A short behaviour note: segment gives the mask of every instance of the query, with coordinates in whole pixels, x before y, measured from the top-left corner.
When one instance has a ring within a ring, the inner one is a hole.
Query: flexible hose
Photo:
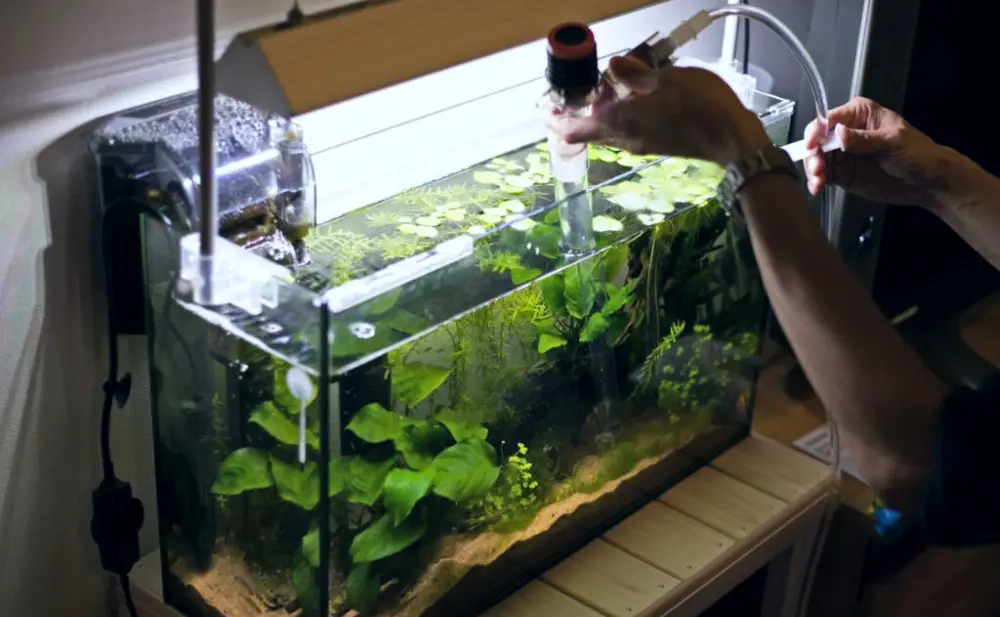
[[[817,120],[825,126],[829,111],[827,93],[817,66],[802,43],[788,27],[773,15],[759,8],[743,4],[736,4],[722,7],[708,13],[711,22],[728,17],[735,16],[758,22],[766,26],[782,39],[799,61],[807,77],[814,97]],[[839,502],[841,482],[841,464],[839,430],[833,418],[826,412],[826,420],[830,438],[830,472],[832,476],[831,495],[813,544],[804,585],[806,591],[811,588]],[[828,187],[824,191],[819,214],[824,231],[832,244],[838,246],[839,227],[835,215],[835,197],[832,189]],[[804,614],[810,594],[803,592],[797,614]]]

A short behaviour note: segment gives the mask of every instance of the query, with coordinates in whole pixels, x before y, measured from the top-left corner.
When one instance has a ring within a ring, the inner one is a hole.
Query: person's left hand
[[[570,144],[590,142],[621,148],[634,154],[669,155],[702,159],[725,166],[769,145],[770,141],[758,117],[746,108],[726,83],[715,74],[702,69],[669,67],[655,71],[630,58],[614,58],[610,64],[613,76],[633,92],[626,100],[613,100],[596,105],[593,114],[588,117],[568,119],[560,123],[563,139]]]

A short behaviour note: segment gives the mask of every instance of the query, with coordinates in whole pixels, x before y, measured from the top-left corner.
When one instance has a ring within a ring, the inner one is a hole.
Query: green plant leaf
[[[408,407],[414,407],[429,396],[442,385],[451,373],[451,369],[423,363],[408,363],[393,367],[391,371],[391,385],[393,397]]]
[[[609,327],[609,323],[602,313],[595,313],[590,316],[581,332],[580,337],[580,342],[591,342],[597,340]]]
[[[292,576],[292,585],[302,609],[303,617],[320,617],[320,591],[316,581],[317,573],[308,563],[303,555],[296,551],[293,561]]]
[[[584,319],[592,310],[596,299],[596,291],[592,276],[591,268],[582,262],[568,268],[565,274],[565,291],[566,311],[575,318]]]
[[[374,333],[366,338],[361,337],[352,332],[348,324],[344,323],[336,323],[333,329],[332,351],[335,358],[345,358],[366,355],[377,351],[391,345],[394,341],[393,330],[380,324],[374,327]]]
[[[434,456],[450,444],[452,439],[448,430],[442,425],[436,422],[425,420],[413,423],[404,429],[403,433],[395,442],[397,450],[402,454],[407,465],[413,469],[423,470],[429,467],[433,461]]]
[[[275,367],[273,374],[274,378],[273,382],[274,402],[290,414],[295,415],[299,413],[302,403],[294,396],[290,393],[286,380],[286,376],[288,372],[288,366],[282,367]],[[314,401],[318,393],[317,389],[313,383],[312,392],[309,398],[305,403],[306,408]]]
[[[319,500],[319,479],[315,462],[309,461],[300,469],[297,464],[289,464],[272,455],[270,459],[271,469],[279,495],[283,500],[296,505],[308,511],[316,507]]]
[[[478,183],[483,184],[501,185],[503,182],[503,176],[498,172],[480,171],[473,174],[473,180]]]
[[[328,465],[329,485],[328,497],[334,497],[347,489],[347,485],[350,474],[350,467],[351,457],[341,457],[330,461]]]
[[[350,556],[355,564],[370,563],[398,553],[405,549],[421,538],[426,530],[426,525],[419,517],[411,516],[398,525],[393,524],[391,516],[387,514],[356,536],[352,542],[350,549]]]
[[[367,404],[353,416],[348,424],[347,429],[368,443],[380,443],[393,440],[399,437],[404,427],[408,424],[408,420],[396,413],[387,410],[378,403]]]
[[[423,331],[429,327],[427,320],[421,317],[403,309],[397,308],[387,315],[382,321],[383,324],[393,330],[410,335],[416,335]]]
[[[603,277],[605,281],[614,281],[623,271],[627,266],[629,255],[629,248],[627,244],[621,244],[607,250],[602,256],[601,261],[603,272]]]
[[[487,456],[487,450],[482,441],[470,440],[451,447],[440,453],[434,460],[430,467],[434,474],[433,489],[436,494],[457,503],[467,503],[484,497],[496,481],[500,470]]]
[[[365,303],[362,308],[362,314],[369,316],[379,316],[384,314],[391,310],[398,303],[401,293],[401,288],[397,288],[382,294]]]
[[[313,568],[319,567],[320,557],[319,538],[319,528],[313,525],[307,533],[303,536],[301,544],[302,552],[303,556],[308,564]]]
[[[251,490],[268,488],[274,485],[274,480],[269,469],[268,454],[252,448],[241,448],[228,455],[220,465],[217,481],[212,485],[211,490],[214,494],[232,496]]]
[[[624,227],[622,223],[616,219],[605,215],[600,215],[593,217],[592,223],[593,230],[598,233],[609,233],[622,231]]]
[[[488,429],[478,424],[472,419],[468,417],[464,417],[457,412],[446,408],[442,408],[437,411],[434,417],[435,420],[443,424],[448,430],[454,439],[458,443],[471,439],[484,440],[488,437]]]
[[[610,296],[608,300],[601,309],[601,313],[606,317],[611,316],[634,302],[634,298],[632,294],[635,282],[631,281],[623,287],[614,291]]]
[[[559,257],[561,253],[561,232],[556,228],[548,224],[539,224],[532,227],[526,232],[526,236],[530,244],[529,248],[536,249],[542,255],[549,258],[554,259]],[[556,220],[558,223],[558,213],[556,213]]]
[[[565,346],[567,342],[564,338],[548,333],[542,333],[539,338],[537,349],[539,353],[544,354],[551,350]]]
[[[534,279],[538,277],[542,274],[542,270],[537,268],[531,268],[522,266],[518,266],[510,269],[512,284],[519,285]]]
[[[410,513],[419,500],[426,496],[431,486],[432,475],[429,471],[419,472],[397,468],[389,472],[384,481],[383,492],[385,504],[393,520],[394,525],[400,525]]]
[[[250,416],[249,421],[261,427],[278,442],[288,445],[298,445],[300,437],[300,430],[298,424],[290,419],[285,413],[281,411],[271,402],[264,402]],[[314,449],[319,449],[319,440],[317,434],[307,430],[306,435],[307,444]]]
[[[347,605],[362,616],[372,614],[377,607],[381,587],[378,576],[372,570],[371,563],[362,563],[352,568],[348,576],[346,588]]]
[[[383,461],[370,461],[360,457],[347,457],[348,463],[348,473],[346,481],[349,502],[372,506],[382,494],[384,482],[387,475],[395,465],[395,456]]]
[[[556,317],[563,317],[568,315],[566,307],[564,275],[555,275],[543,280],[541,284],[543,301],[551,314]]]

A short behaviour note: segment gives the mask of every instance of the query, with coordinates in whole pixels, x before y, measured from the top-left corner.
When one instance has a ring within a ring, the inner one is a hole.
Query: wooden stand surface
[[[742,441],[721,456],[487,612],[482,617],[691,617],[706,610],[732,589],[765,566],[769,566],[762,617],[799,617],[808,587],[808,572],[818,535],[832,502],[832,483],[826,466],[803,454],[756,434]],[[176,617],[161,601],[158,556],[145,559],[133,574],[133,586],[141,617]]]

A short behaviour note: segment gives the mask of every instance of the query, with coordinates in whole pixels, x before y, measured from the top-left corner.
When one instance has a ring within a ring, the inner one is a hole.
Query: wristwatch
[[[797,180],[799,175],[795,164],[787,152],[778,146],[771,145],[749,155],[730,165],[726,168],[724,177],[717,190],[717,197],[723,210],[731,217],[743,221],[743,213],[736,197],[750,182],[758,176],[775,173],[784,173]]]

